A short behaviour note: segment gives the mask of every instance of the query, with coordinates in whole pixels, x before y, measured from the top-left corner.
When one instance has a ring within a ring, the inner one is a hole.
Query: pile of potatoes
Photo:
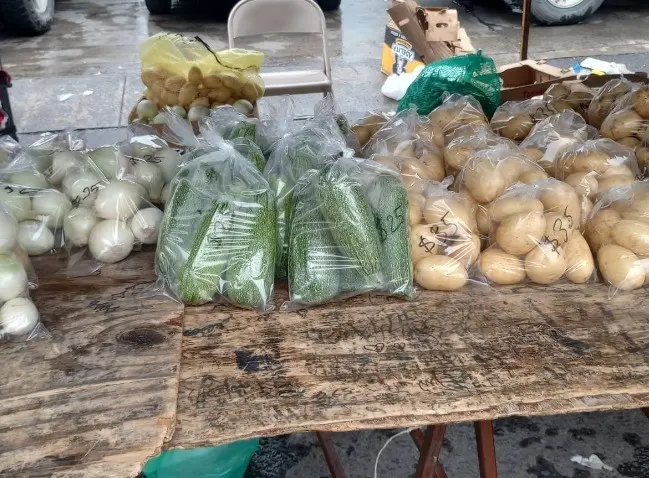
[[[223,70],[203,72],[196,66],[192,66],[185,77],[165,70],[154,68],[148,68],[142,71],[141,76],[142,81],[146,87],[144,94],[145,98],[156,103],[158,107],[179,105],[188,109],[196,106],[215,107],[227,104],[233,104],[236,100],[244,99],[254,104],[263,94],[263,87],[259,77],[255,75],[246,77],[233,70]]]
[[[512,285],[522,283],[526,278],[537,284],[551,284],[564,277],[574,283],[584,283],[593,275],[594,261],[588,245],[579,231],[581,209],[578,196],[570,186],[552,179],[529,185],[516,185],[489,206],[487,212],[490,228],[489,241],[490,247],[483,251],[478,260],[479,271],[487,281],[501,285]]]
[[[586,118],[590,124],[599,129],[605,119],[611,111],[618,100],[631,91],[632,84],[627,80],[621,78],[611,80],[602,86],[592,100],[587,111]]]
[[[445,138],[459,127],[470,124],[479,125],[488,125],[488,121],[484,114],[480,105],[473,97],[456,94],[452,94],[445,98],[442,104],[430,113],[428,117],[433,133],[433,143],[440,149],[444,147],[446,142]]]
[[[633,88],[632,91],[623,96],[616,101],[613,108],[606,118],[603,120],[600,131],[603,136],[619,142],[630,148],[634,148],[640,145],[641,142],[647,140],[647,131],[649,115],[649,85],[644,85]]]
[[[549,107],[546,101],[539,99],[531,99],[523,101],[508,101],[498,107],[493,116],[490,123],[491,128],[499,135],[514,141],[519,142],[527,137],[536,123],[556,113],[556,111]]]
[[[646,284],[647,274],[646,260],[649,256],[649,183],[638,182],[611,191],[602,195],[594,207],[592,216],[587,222],[584,235],[592,251],[596,254],[598,267],[603,277],[611,286],[614,291],[636,289]]]
[[[445,171],[444,162],[441,153],[432,144],[416,138],[415,139],[405,140],[398,143],[393,151],[383,151],[372,156],[372,159],[385,165],[393,168],[400,172],[405,184],[407,191],[422,194],[428,181],[442,181],[445,176]]]
[[[384,114],[376,113],[369,113],[368,115],[362,118],[357,122],[353,124],[351,128],[358,140],[361,147],[365,147],[373,136],[385,125],[388,119]]]
[[[595,95],[593,90],[589,87],[578,81],[569,81],[554,84],[550,86],[543,96],[543,100],[547,102],[549,108],[559,113],[568,110],[572,110],[586,119],[589,107]]]
[[[426,197],[420,194],[409,193],[409,214],[411,249],[415,280],[424,288],[430,290],[450,291],[459,289],[465,285],[468,280],[468,270],[478,258],[481,248],[481,243],[477,228],[475,214],[470,203],[456,193],[444,190],[442,184],[428,189]]]
[[[443,154],[447,172],[449,174],[458,174],[468,161],[476,152],[501,145],[507,147],[513,151],[518,150],[515,144],[493,133],[489,126],[481,123],[475,124],[469,124],[459,127],[446,136],[446,144],[443,149]]]

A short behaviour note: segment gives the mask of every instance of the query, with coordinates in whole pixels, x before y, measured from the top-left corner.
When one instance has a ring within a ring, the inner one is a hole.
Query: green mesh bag
[[[398,106],[398,111],[406,109],[412,105],[416,106],[418,113],[425,116],[442,103],[442,96],[444,92],[470,95],[480,102],[486,115],[490,118],[500,103],[500,79],[495,64],[491,58],[483,56],[481,52],[452,57],[443,60],[428,64],[410,86]]]

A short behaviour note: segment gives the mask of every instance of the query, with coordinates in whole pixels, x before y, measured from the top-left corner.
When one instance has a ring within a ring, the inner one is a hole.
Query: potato
[[[208,75],[203,77],[203,83],[208,89],[212,89],[219,88],[223,86],[223,83],[219,77],[215,75]]]
[[[260,86],[255,83],[245,83],[241,88],[241,96],[245,99],[253,103],[263,96],[263,91]],[[231,91],[235,92],[238,90],[233,90]]]
[[[578,195],[585,196],[589,198],[594,198],[597,194],[599,189],[599,185],[594,173],[590,172],[578,172],[570,175],[565,179],[566,183],[573,187],[573,188]]]
[[[450,197],[430,196],[426,201],[423,212],[425,223],[433,225],[436,224],[455,225],[456,232],[450,234],[453,235],[464,232],[477,231],[477,226],[475,216],[462,200]]]
[[[441,238],[437,236],[435,227],[427,225],[417,225],[412,228],[410,232],[410,239],[413,265],[415,264],[420,260],[428,256],[440,254],[443,246]]]
[[[518,182],[527,184],[531,184],[535,182],[535,181],[544,180],[548,178],[548,174],[544,171],[539,169],[534,169],[532,170],[523,172],[518,178]]]
[[[414,278],[420,286],[428,290],[449,291],[457,290],[464,286],[468,280],[468,275],[464,265],[459,261],[449,256],[438,255],[425,258],[417,262],[414,268]]]
[[[179,98],[178,93],[168,90],[164,90],[160,98],[161,101],[166,105],[172,106],[180,104],[179,103]]]
[[[229,100],[231,96],[230,92],[227,88],[221,87],[222,88],[211,89],[208,94],[208,98],[212,101],[223,103],[225,103]]]
[[[445,137],[443,133],[444,132],[438,132],[436,131],[433,136],[433,144],[439,148],[442,149],[445,145]]]
[[[572,92],[572,90],[569,84],[561,83],[555,83],[548,88],[543,96],[547,99],[564,99],[568,97]]]
[[[519,158],[510,157],[502,160],[498,163],[497,168],[503,177],[507,185],[508,186],[515,183],[524,171],[527,165]]]
[[[564,249],[567,265],[565,275],[571,282],[580,284],[585,282],[593,275],[594,267],[594,259],[588,244],[579,231],[573,231]]]
[[[601,209],[595,213],[593,217],[587,222],[584,235],[591,249],[594,253],[598,252],[601,246],[613,243],[612,230],[617,223],[622,220],[620,214],[610,207],[606,209]]]
[[[204,106],[209,108],[210,104],[209,98],[205,97],[198,97],[190,104],[190,108],[196,106]]]
[[[150,70],[146,70],[141,72],[141,79],[143,83],[143,84],[149,88],[151,88],[156,81],[161,79],[161,78],[157,71]]]
[[[631,99],[633,107],[638,114],[644,118],[649,118],[649,86],[642,86],[635,91],[632,95]]]
[[[178,98],[179,104],[185,106],[189,105],[197,98],[198,94],[198,89],[196,85],[192,83],[188,83],[183,85],[180,90],[178,94]]]
[[[636,212],[640,215],[644,217],[649,217],[649,191],[645,190],[635,192],[632,200],[630,204],[632,210]]]
[[[518,257],[507,253],[501,249],[494,246],[482,252],[478,260],[479,268],[481,272],[489,281],[502,285],[511,285],[520,283],[526,276],[524,265]]]
[[[552,187],[544,188],[538,197],[543,204],[546,212],[557,212],[563,214],[564,216],[572,218],[574,228],[579,226],[581,219],[581,207],[578,195],[570,185],[556,181],[552,183]]]
[[[446,163],[449,167],[458,171],[462,169],[472,155],[474,154],[475,150],[469,146],[464,145],[460,146],[448,147],[444,149],[444,159]]]
[[[616,97],[612,95],[605,95],[601,97],[594,99],[589,106],[587,116],[588,122],[596,128],[600,128],[603,122],[610,112]]]
[[[435,132],[432,123],[427,122],[423,124],[418,124],[416,128],[416,132],[417,136],[427,141],[432,142]]]
[[[507,253],[515,255],[522,255],[526,254],[534,248],[541,240],[546,230],[546,221],[543,214],[536,212],[525,212],[511,215],[504,218],[496,230],[496,240],[501,248]]]
[[[398,171],[399,171],[399,167],[398,167],[396,162],[394,156],[386,155],[374,155],[373,154],[372,159],[381,164],[387,167],[389,167]]]
[[[217,76],[221,81],[223,85],[228,89],[234,92],[238,92],[242,89],[243,83],[238,74],[234,72],[229,71],[225,71],[217,74]]]
[[[563,246],[568,240],[571,237],[573,230],[578,229],[572,222],[571,218],[567,218],[561,214],[556,212],[549,212],[544,215],[546,222],[546,228],[543,240],[547,242],[550,242],[556,246]]]
[[[584,230],[588,219],[589,218],[593,208],[593,202],[589,198],[585,196],[580,196],[581,214],[581,218],[579,226],[580,230]]]
[[[468,163],[463,170],[464,181],[467,188],[473,197],[479,202],[483,203],[490,202],[502,194],[507,185],[505,179],[501,173],[491,161],[487,159],[478,159],[472,163]]]
[[[177,93],[179,92],[182,86],[186,83],[185,79],[179,76],[170,76],[165,80],[164,85],[165,89],[172,92]]]
[[[610,166],[611,159],[609,155],[601,151],[588,152],[578,153],[568,160],[566,165],[568,166],[571,173],[584,172],[584,173],[593,172],[600,174],[605,173]]]
[[[639,221],[622,219],[611,229],[611,235],[614,241],[619,245],[628,249],[641,258],[646,258],[649,254],[649,224]]]
[[[162,93],[165,91],[164,85],[164,81],[160,79],[154,82],[149,88],[150,88],[151,92],[155,98],[161,98]]]
[[[599,180],[600,191],[603,191],[612,187],[628,184],[635,182],[635,179],[626,175],[617,175],[609,177],[601,178]]]
[[[419,161],[425,166],[429,173],[429,176],[432,180],[441,182],[446,176],[445,170],[445,166],[444,161],[442,157],[428,150],[424,150],[422,154],[419,158]]]
[[[420,224],[423,218],[423,207],[425,200],[424,196],[420,194],[414,193],[408,193],[409,222],[410,227]]]
[[[210,89],[202,85],[198,87],[198,97],[209,97]]]
[[[455,118],[461,114],[463,106],[457,106],[455,107],[439,107],[432,111],[428,116],[435,131],[444,131],[447,126],[452,122],[453,122]]]
[[[542,214],[544,211],[543,203],[537,199],[533,198],[507,197],[501,197],[492,202],[488,209],[489,219],[495,223],[499,223],[508,216],[520,213],[536,212]]]
[[[477,259],[480,254],[481,246],[480,238],[475,234],[471,234],[467,236],[455,236],[450,238],[446,241],[445,254],[459,261],[467,268],[471,266]]]
[[[649,169],[649,148],[646,143],[644,143],[637,147],[636,146],[635,152],[638,164],[640,171],[646,174]]]
[[[534,162],[538,162],[544,155],[545,153],[541,149],[534,147],[525,147],[524,151],[528,158]]]
[[[644,283],[646,274],[637,257],[632,251],[616,244],[605,244],[597,251],[597,260],[599,269],[605,280],[618,289],[625,290],[632,290],[641,287]]]
[[[407,177],[411,177],[418,178],[423,180],[428,181],[432,179],[431,175],[429,171],[421,161],[416,158],[403,158],[399,163],[400,169],[402,176]]]
[[[612,176],[625,175],[629,177],[634,178],[636,174],[627,164],[613,164],[603,173],[598,176],[598,180],[608,177]]]
[[[565,272],[567,267],[567,261],[562,248],[549,243],[543,243],[535,247],[525,256],[524,265],[526,274],[529,279],[535,283],[540,284],[552,284],[561,278]]]
[[[555,99],[550,101],[549,100],[548,106],[552,109],[558,112],[559,113],[563,111],[570,110],[574,110],[574,107],[570,103],[565,100],[559,99]]]
[[[530,114],[526,112],[522,112],[509,119],[499,131],[501,135],[515,141],[520,141],[526,138],[534,125],[534,121]]]
[[[487,236],[490,231],[490,222],[487,207],[480,205],[476,211],[476,220],[478,231],[481,235]]]
[[[203,83],[203,78],[201,70],[197,66],[193,66],[189,69],[188,76],[187,74],[188,83],[192,84],[197,87]]]
[[[627,110],[610,115],[605,119],[602,125],[601,132],[603,136],[616,140],[631,136],[639,132],[643,129],[643,118],[633,110]]]
[[[416,159],[417,155],[415,149],[415,145],[413,141],[401,141],[395,145],[392,149],[393,154],[403,157],[412,158]]]
[[[638,138],[634,137],[628,137],[618,140],[618,143],[623,145],[631,149],[634,149],[641,144],[641,142]]]

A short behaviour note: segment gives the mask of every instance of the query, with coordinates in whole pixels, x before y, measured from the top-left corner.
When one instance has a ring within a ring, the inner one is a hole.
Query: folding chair
[[[229,47],[234,48],[234,40],[245,36],[284,33],[306,33],[321,34],[322,40],[323,68],[318,70],[285,71],[260,73],[265,85],[265,96],[292,94],[322,93],[326,95],[332,89],[331,70],[327,47],[326,32],[326,22],[322,11],[314,0],[241,0],[231,10],[228,20],[228,31]]]

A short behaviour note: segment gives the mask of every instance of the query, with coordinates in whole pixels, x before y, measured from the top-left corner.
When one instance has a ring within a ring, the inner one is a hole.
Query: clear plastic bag
[[[488,121],[479,102],[470,96],[464,96],[457,94],[446,94],[442,96],[443,101],[441,105],[434,109],[428,116],[434,132],[433,142],[439,148],[445,147],[445,136],[452,132],[457,128],[469,124],[488,124]]]
[[[358,140],[361,147],[364,147],[370,140],[374,134],[382,128],[389,119],[385,113],[375,112],[370,112],[366,114],[352,124],[351,128]]]
[[[567,82],[556,83],[550,86],[543,96],[543,100],[547,101],[549,107],[558,113],[567,110],[572,110],[584,118],[587,118],[589,106],[595,95],[595,91],[580,81],[565,81]]]
[[[29,290],[37,287],[37,280],[29,259],[25,251],[21,249],[19,242],[20,231],[18,222],[9,209],[0,204],[0,341],[7,340],[25,341],[49,336],[41,321],[39,312],[29,295]]]
[[[581,142],[574,142],[564,147],[556,159],[556,177],[572,185],[578,193],[592,200],[596,198],[598,194],[612,187],[633,183],[640,175],[637,162],[633,151],[607,138],[602,138]]]
[[[547,101],[536,98],[522,101],[508,101],[498,107],[491,120],[490,124],[492,129],[498,134],[511,140],[519,142],[525,139],[531,132],[535,124],[557,113],[557,112]]]
[[[192,305],[224,300],[236,306],[265,312],[272,309],[277,231],[274,194],[260,172],[231,146],[223,142],[219,149],[198,157],[183,165],[172,182],[172,194],[164,213],[156,254],[155,267],[161,289],[177,300]]]
[[[450,181],[432,182],[428,184],[423,195],[411,193],[408,194],[409,208],[410,240],[415,280],[423,289],[449,291],[461,289],[468,281],[468,271],[480,254],[481,242],[477,226],[474,206],[467,198],[447,189]]]
[[[237,49],[214,52],[202,41],[187,38],[177,34],[161,32],[141,42],[139,52],[142,67],[141,80],[147,88],[143,96],[156,103],[158,107],[180,105],[189,108],[196,106],[209,107],[213,105],[231,104],[240,99],[253,103],[263,96],[264,87],[259,71],[264,59],[261,52]]]
[[[618,293],[639,288],[647,283],[647,273],[649,269],[649,182],[637,182],[613,188],[600,194],[586,225],[584,235],[597,259],[598,270],[604,281],[610,285],[609,295],[612,296]]]
[[[19,154],[23,151],[19,143],[10,136],[6,135],[4,136],[0,136],[0,167],[3,167],[9,163]]]
[[[632,87],[632,83],[623,78],[610,80],[601,87],[594,96],[588,107],[586,116],[589,124],[599,129],[605,119],[614,107],[617,100],[631,91]]]
[[[537,163],[551,176],[556,176],[555,168],[556,160],[563,150],[581,142],[599,137],[599,133],[594,127],[587,125],[583,118],[570,109],[550,116],[535,124],[529,135],[520,143],[520,147],[531,160]]]
[[[552,284],[564,278],[574,283],[583,283],[591,279],[594,273],[594,260],[588,245],[579,230],[581,212],[578,195],[570,186],[555,179],[551,178],[530,184],[515,184],[488,206],[488,217],[490,225],[489,246],[480,256],[472,273],[475,278],[495,285],[515,285],[527,280],[537,284]]]
[[[281,306],[283,310],[293,310],[372,291],[408,297],[412,295],[412,269],[408,231],[408,197],[402,182],[397,173],[370,160],[343,157],[319,170],[311,170],[301,177],[293,191],[288,259],[289,301]]]
[[[634,151],[640,172],[643,178],[649,176],[649,142],[644,141],[637,145]]]
[[[314,108],[314,118],[323,121],[328,121],[329,119],[333,119],[340,133],[345,139],[347,147],[360,154],[362,147],[357,136],[353,133],[351,124],[345,115],[341,113],[339,107],[331,93],[328,93],[325,97],[316,104]]]
[[[609,114],[602,123],[600,131],[603,136],[625,144],[630,147],[635,147],[642,141],[649,139],[647,132],[649,125],[649,85],[632,85],[632,91],[618,98]]]
[[[287,277],[288,243],[289,220],[292,201],[293,190],[299,178],[310,169],[321,169],[329,162],[334,161],[343,154],[351,155],[351,151],[347,149],[344,137],[340,134],[332,136],[331,129],[314,120],[307,122],[298,130],[286,135],[276,143],[266,165],[264,173],[277,201],[277,236],[276,277],[283,280]]]

